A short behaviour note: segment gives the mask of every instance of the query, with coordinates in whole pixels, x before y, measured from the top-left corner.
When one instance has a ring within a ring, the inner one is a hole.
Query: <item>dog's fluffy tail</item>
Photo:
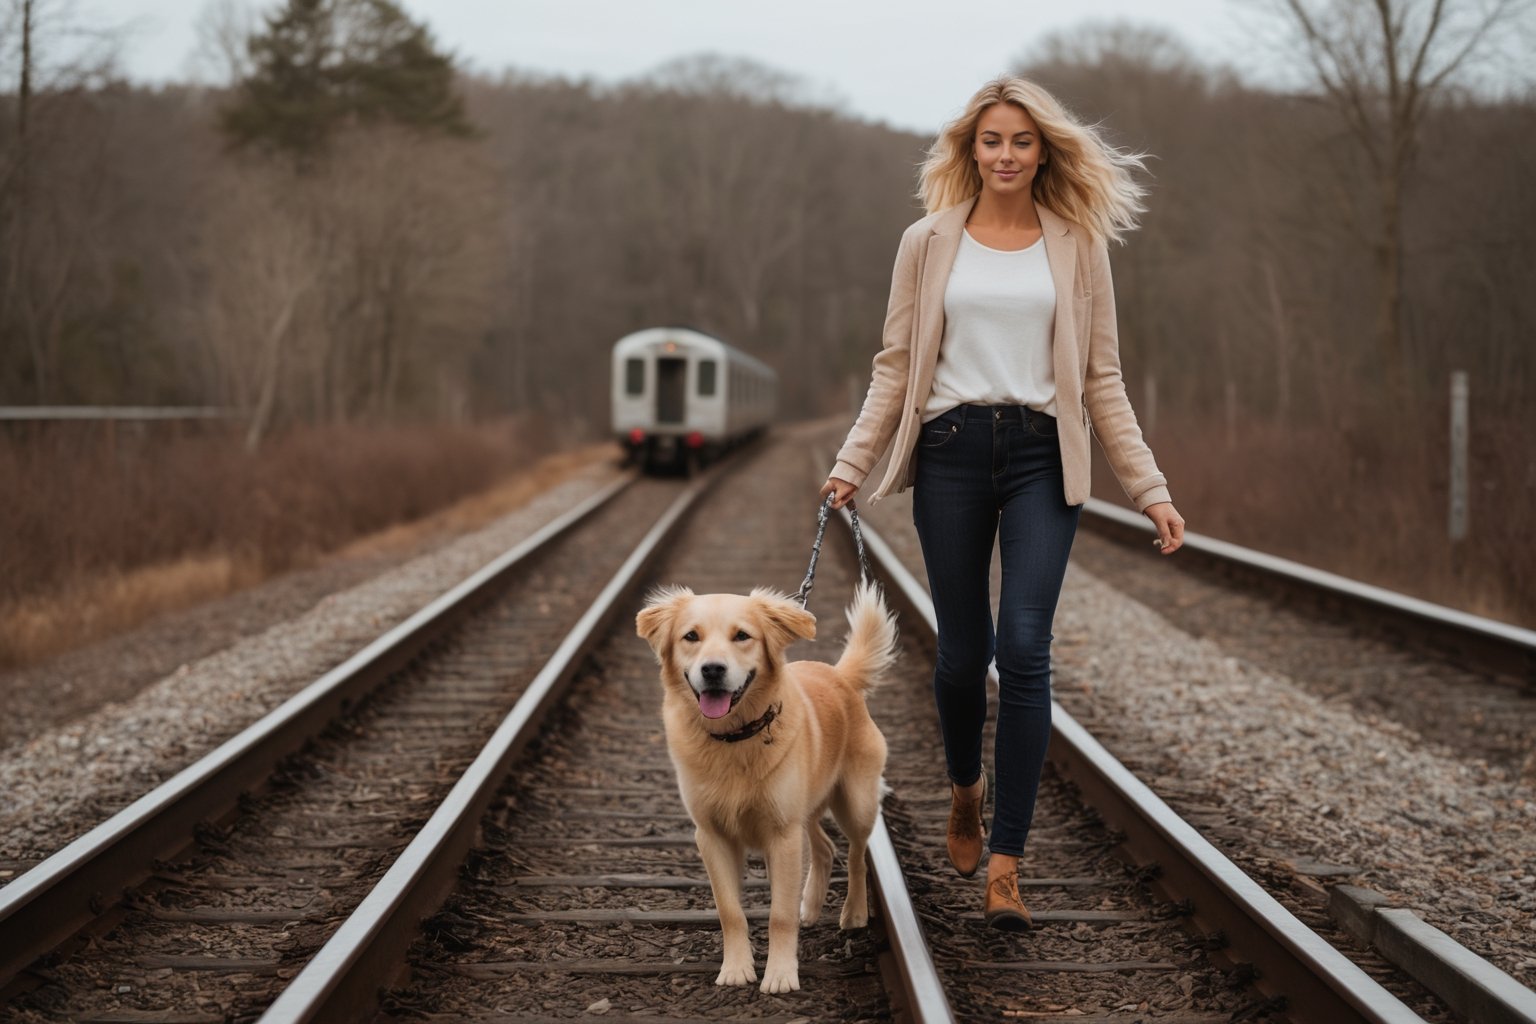
[[[862,692],[867,692],[877,684],[896,659],[897,631],[894,615],[886,607],[879,585],[863,580],[857,587],[854,598],[847,611],[850,633],[837,667],[840,673],[857,684]]]

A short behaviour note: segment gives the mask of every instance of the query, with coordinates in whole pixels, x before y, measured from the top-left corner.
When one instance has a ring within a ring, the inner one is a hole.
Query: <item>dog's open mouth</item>
[[[719,690],[709,690],[700,694],[698,700],[701,713],[708,719],[718,719],[727,715],[735,704],[735,695],[729,691]]]
[[[705,718],[713,720],[724,717],[732,711],[755,678],[755,669],[749,673],[746,681],[740,689],[735,692],[721,689],[707,689],[698,695],[699,709]]]

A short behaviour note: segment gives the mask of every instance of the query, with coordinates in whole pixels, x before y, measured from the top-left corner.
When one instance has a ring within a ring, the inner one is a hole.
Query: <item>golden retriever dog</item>
[[[696,827],[695,838],[711,884],[723,934],[723,961],[716,985],[742,985],[758,979],[740,894],[747,850],[762,851],[768,867],[771,893],[768,954],[760,990],[775,994],[799,989],[797,946],[799,923],[814,923],[827,897],[835,844],[820,823],[828,810],[848,839],[848,888],[839,926],[850,930],[868,925],[866,846],[878,812],[888,747],[866,708],[865,695],[895,659],[896,626],[875,585],[861,584],[847,613],[851,631],[836,665],[810,661],[784,662],[784,650],[797,638],[815,638],[816,619],[790,599],[761,587],[748,595],[697,595],[685,588],[667,588],[653,594],[637,618],[637,633],[652,645],[661,668],[665,732],[682,799]],[[809,873],[800,889],[806,840],[810,850]]]

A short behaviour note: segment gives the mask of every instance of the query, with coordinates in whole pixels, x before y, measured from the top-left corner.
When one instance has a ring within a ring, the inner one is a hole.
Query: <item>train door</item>
[[[656,419],[657,424],[683,424],[685,416],[687,360],[682,358],[658,358],[657,364]]]

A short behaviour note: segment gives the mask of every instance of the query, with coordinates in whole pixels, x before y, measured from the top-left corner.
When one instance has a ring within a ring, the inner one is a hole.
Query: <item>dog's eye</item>
[[[691,630],[684,635],[683,640],[690,642],[698,642],[700,638],[697,631]]]
[[[752,639],[744,630],[738,630],[732,639],[738,643]]]

